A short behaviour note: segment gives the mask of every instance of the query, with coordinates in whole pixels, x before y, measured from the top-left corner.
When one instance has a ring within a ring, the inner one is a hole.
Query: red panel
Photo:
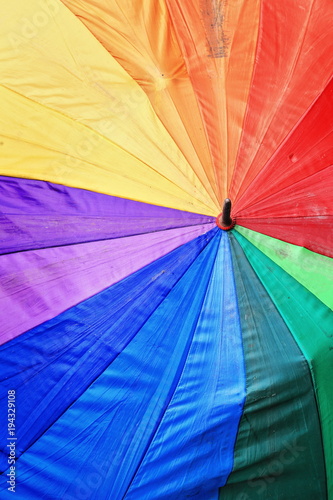
[[[238,218],[237,223],[242,226],[278,239],[307,248],[312,251],[331,257],[333,257],[333,235],[332,231],[333,219],[332,215],[326,217],[308,218],[304,217],[296,218],[256,219]]]
[[[303,116],[327,86],[332,74],[333,32],[333,2],[329,0],[299,0],[295,2],[284,0],[277,2],[263,0],[258,48],[255,68],[241,142],[229,197],[237,202],[237,211],[241,210],[255,199],[261,199],[273,192],[300,179],[329,164],[324,158],[329,142],[332,146],[332,136],[325,143],[325,135],[332,130],[332,112],[325,109],[326,105],[332,109],[331,86],[326,89],[320,103],[302,120]],[[281,150],[280,146],[298,122],[298,127]],[[268,160],[270,164],[261,172]]]
[[[290,183],[290,186],[274,193],[260,201],[245,209],[237,211],[237,217],[244,217],[249,218],[256,217],[260,218],[281,217],[312,217],[333,215],[333,160],[332,164],[313,174],[306,177],[298,182],[292,183],[294,177],[286,175],[285,183]],[[307,171],[321,165],[321,157],[316,164],[315,158],[308,166],[304,165],[303,170],[298,171],[299,175],[306,175]],[[274,178],[272,174],[271,191],[274,191]],[[323,161],[326,162],[326,155]]]
[[[333,209],[333,119],[333,80],[331,80],[318,99],[301,120],[285,142],[247,190],[243,197],[235,204],[234,211],[238,216],[249,217],[306,216],[333,215]]]
[[[333,257],[333,165],[332,165],[270,196],[237,214],[237,224],[285,241],[308,248],[314,251]]]

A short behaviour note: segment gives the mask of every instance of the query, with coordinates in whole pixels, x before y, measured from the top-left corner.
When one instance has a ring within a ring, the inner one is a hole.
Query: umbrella
[[[104,1],[100,0],[13,0],[10,7],[3,5],[1,15],[1,157],[0,162],[1,250],[1,498],[36,499],[203,499],[333,499],[333,394],[330,377],[333,365],[332,222],[332,97],[333,3],[329,0],[270,1],[184,0]]]

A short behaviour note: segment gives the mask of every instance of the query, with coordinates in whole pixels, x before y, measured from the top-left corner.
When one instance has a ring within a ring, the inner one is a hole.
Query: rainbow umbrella
[[[333,499],[333,332],[332,253],[333,178],[332,174],[333,106],[332,92],[333,4],[331,0],[270,1],[266,0],[109,0],[14,0],[1,6],[1,138],[0,142],[1,270],[1,498],[86,500],[172,500]]]

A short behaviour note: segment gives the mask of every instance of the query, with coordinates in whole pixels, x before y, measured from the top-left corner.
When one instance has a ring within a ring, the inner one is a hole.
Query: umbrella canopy
[[[0,226],[1,315],[0,344],[1,374],[1,498],[36,499],[152,500],[197,498],[201,500],[304,499],[333,499],[333,294],[332,290],[333,142],[333,4],[331,0],[272,1],[266,0],[138,0],[125,2],[94,0],[15,0],[1,7]],[[219,216],[224,198],[232,200],[232,211]]]

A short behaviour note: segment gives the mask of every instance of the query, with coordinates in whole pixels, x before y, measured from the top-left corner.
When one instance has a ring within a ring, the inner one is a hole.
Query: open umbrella
[[[1,6],[1,115],[0,201],[1,213],[0,263],[1,275],[1,498],[33,499],[100,500],[215,499],[333,499],[333,394],[331,376],[333,367],[332,218],[333,213],[332,116],[333,1],[329,0],[270,1],[266,0],[124,0],[15,0]]]

